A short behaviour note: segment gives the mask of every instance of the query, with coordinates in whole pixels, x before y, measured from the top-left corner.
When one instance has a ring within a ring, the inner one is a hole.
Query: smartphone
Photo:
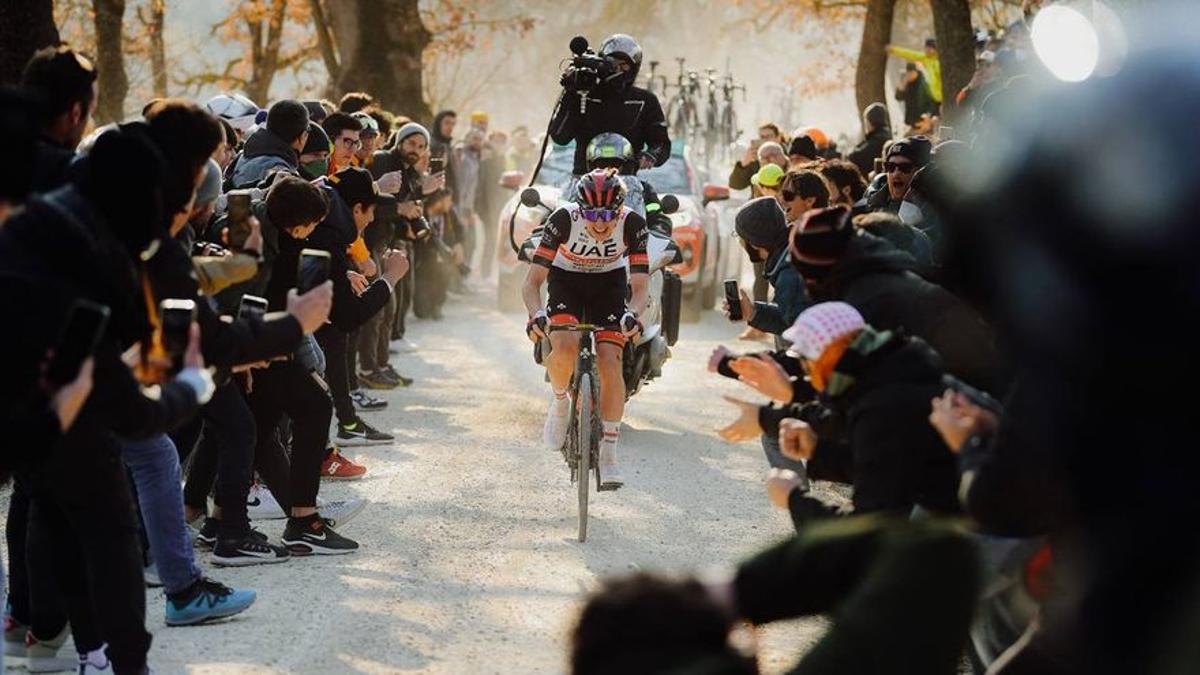
[[[248,294],[243,296],[240,302],[238,310],[238,318],[251,318],[262,319],[266,313],[268,308],[268,301],[264,298]]]
[[[299,260],[297,282],[297,294],[304,294],[322,284],[329,279],[331,260],[331,256],[327,251],[312,249],[302,249]]]
[[[1001,403],[985,392],[974,387],[951,375],[945,374],[942,378],[942,387],[961,393],[973,404],[998,415],[1003,414],[1003,407]]]
[[[937,136],[939,141],[954,140],[954,131],[952,127],[946,126],[939,126]]]
[[[46,379],[55,386],[60,387],[72,382],[77,376],[84,361],[93,354],[106,327],[110,314],[109,307],[83,299],[77,299],[72,305],[66,323],[54,349],[53,355],[46,371]]]
[[[874,159],[873,166],[874,170],[872,175],[878,175],[884,171],[884,159],[877,157]]]
[[[445,157],[431,157],[429,161],[429,170],[430,174],[436,174],[444,171],[445,163]]]
[[[734,322],[743,320],[740,294],[738,281],[734,279],[729,279],[724,282],[724,288],[725,298],[729,308],[729,319]]]
[[[190,328],[195,319],[196,305],[194,301],[189,299],[165,299],[160,304],[162,347],[172,362],[172,372],[178,372],[182,367],[183,356],[187,349],[190,338]]]
[[[235,190],[228,193],[227,198],[227,208],[228,218],[227,222],[229,246],[234,249],[242,249],[251,232],[250,220],[251,216],[251,193],[246,190]]]

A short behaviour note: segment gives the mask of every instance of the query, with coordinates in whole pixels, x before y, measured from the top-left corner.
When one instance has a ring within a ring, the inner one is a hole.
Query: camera
[[[448,245],[439,237],[435,237],[430,240],[430,244],[434,247],[440,257],[448,260],[452,260],[454,256],[453,248]],[[471,273],[471,267],[464,262],[456,266],[461,276],[466,277]]]
[[[589,48],[587,39],[582,36],[576,36],[571,41],[569,46],[574,55],[560,80],[560,84],[568,91],[585,93],[599,88],[617,73],[616,69],[612,63]]]

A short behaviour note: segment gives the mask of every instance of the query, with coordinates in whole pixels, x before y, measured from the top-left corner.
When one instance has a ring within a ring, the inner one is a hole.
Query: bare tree
[[[353,0],[353,11],[337,12],[337,45],[340,56],[340,74],[333,88],[335,92],[362,90],[370,92],[384,108],[419,120],[430,121],[432,116],[423,95],[422,78],[422,55],[432,36],[421,19],[417,0]],[[387,22],[379,23],[378,17],[388,17]]]
[[[97,65],[99,73],[96,118],[100,124],[124,120],[124,103],[129,86],[124,64],[123,45],[123,29],[122,25],[126,7],[125,0],[93,0],[93,8],[96,44]]]
[[[856,103],[860,112],[872,103],[886,101],[885,75],[887,62],[886,44],[890,41],[896,0],[869,0],[863,26],[863,34],[856,71],[855,82]]]
[[[0,84],[18,84],[26,65],[34,52],[44,47],[58,44],[60,39],[53,15],[53,5],[51,0],[6,0],[0,3]]]
[[[152,78],[152,90],[154,96],[160,98],[168,96],[168,87],[164,38],[165,16],[165,0],[148,0],[148,7],[138,6],[136,12],[148,41]]]
[[[930,0],[941,68],[943,97],[943,117],[953,118],[955,111],[955,98],[958,92],[969,83],[974,74],[975,64],[974,37],[968,0]]]

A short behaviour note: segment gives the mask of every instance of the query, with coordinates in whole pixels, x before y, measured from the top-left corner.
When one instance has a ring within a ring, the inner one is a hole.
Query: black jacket
[[[1004,389],[999,357],[991,329],[966,303],[941,287],[927,281],[914,272],[916,263],[911,256],[896,249],[882,239],[861,232],[852,237],[841,257],[826,276],[809,289],[812,302],[843,301],[857,308],[868,324],[879,330],[903,329],[909,334],[921,338],[936,350],[948,372],[975,386],[1001,396]]]
[[[916,504],[936,513],[956,513],[959,508],[957,497],[958,477],[956,459],[928,421],[931,399],[942,393],[942,368],[939,358],[922,340],[871,330],[863,335],[880,342],[876,347],[859,352],[853,346],[839,362],[836,370],[855,379],[846,390],[825,398],[827,406],[840,418],[842,438],[821,437],[814,454],[807,464],[809,478],[853,484],[855,513],[887,511],[904,517]],[[799,524],[816,514],[833,515],[837,509],[798,491],[792,495],[789,505]]]
[[[331,253],[330,279],[333,283],[333,303],[329,318],[330,323],[344,332],[352,333],[383,308],[391,297],[392,290],[387,281],[381,278],[371,283],[361,296],[355,294],[347,276],[352,267],[346,250],[358,235],[349,209],[334,188],[325,187],[330,206],[329,214],[306,240],[296,240],[282,233],[279,239],[279,252],[271,276],[267,294],[270,310],[285,309],[287,292],[296,286],[300,251],[306,248],[322,250]]]
[[[69,177],[70,169],[75,153],[45,138],[37,138],[34,154],[33,165],[31,169],[31,193],[38,193],[46,192],[61,186],[66,183]]]
[[[892,138],[891,130],[886,128],[873,129],[846,157],[859,168],[864,178],[868,177],[874,169],[874,160],[882,157],[883,147],[886,142]]]
[[[937,110],[937,105],[933,98],[923,73],[918,72],[915,80],[910,83],[903,84],[896,90],[896,99],[904,103],[904,119],[906,125],[911,126],[919,122],[922,115],[926,113],[934,114]]]
[[[580,94],[566,91],[551,123],[551,137],[557,144],[566,145],[572,141],[576,142],[573,173],[581,175],[587,172],[586,149],[592,138],[601,133],[614,132],[625,136],[632,145],[635,155],[648,155],[653,158],[655,166],[662,166],[670,157],[671,145],[664,113],[656,96],[647,90],[637,87],[630,87],[621,92],[603,92],[603,99],[589,96],[585,115],[580,113]]]
[[[143,339],[149,328],[141,298],[137,269],[122,245],[110,233],[104,221],[70,185],[44,197],[31,197],[23,212],[12,217],[0,232],[0,301],[17,324],[4,331],[0,351],[0,405],[10,410],[16,401],[24,400],[40,376],[39,370],[48,348],[55,344],[75,299],[83,298],[109,306],[113,312],[95,353],[94,388],[74,425],[52,450],[68,466],[73,453],[118,453],[118,438],[139,439],[163,433],[189,420],[200,407],[191,388],[175,382],[165,382],[156,398],[147,397],[120,355],[133,341]],[[10,448],[11,452],[48,453],[49,448]],[[46,199],[56,199],[59,206],[51,206]]]
[[[236,163],[229,168],[229,184],[234,188],[243,188],[258,185],[272,172],[279,171],[298,173],[298,155],[292,146],[264,126],[252,134],[246,140],[242,152],[236,157]]]

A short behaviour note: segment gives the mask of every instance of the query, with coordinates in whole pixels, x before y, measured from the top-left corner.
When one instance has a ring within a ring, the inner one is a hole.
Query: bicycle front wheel
[[[593,397],[591,374],[585,373],[580,376],[578,387],[578,399],[576,404],[577,424],[577,444],[578,460],[577,464],[578,512],[578,542],[585,542],[587,535],[590,475],[592,468],[591,463],[592,447],[594,442]]]

